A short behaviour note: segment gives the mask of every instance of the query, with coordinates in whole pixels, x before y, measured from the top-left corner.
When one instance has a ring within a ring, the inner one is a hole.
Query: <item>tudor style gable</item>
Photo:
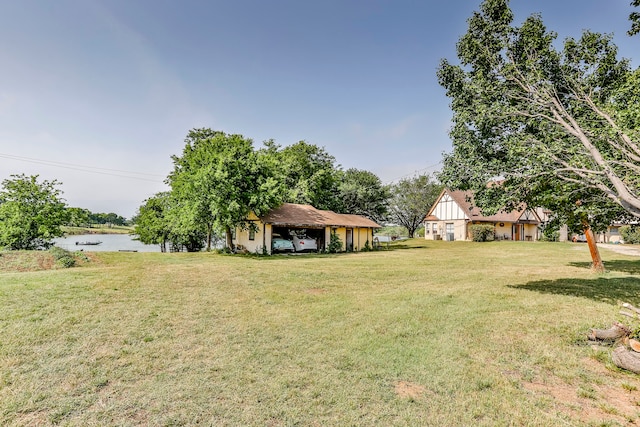
[[[438,200],[430,210],[427,216],[432,216],[444,221],[461,220],[470,219],[458,202],[445,190],[443,190]]]
[[[526,208],[520,217],[519,217],[518,221],[521,222],[539,223],[542,221],[541,220],[536,213],[532,210],[527,208],[527,210]]]

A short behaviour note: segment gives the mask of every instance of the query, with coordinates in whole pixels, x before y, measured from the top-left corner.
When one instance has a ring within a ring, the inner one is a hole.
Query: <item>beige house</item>
[[[340,214],[330,211],[317,209],[310,205],[285,203],[262,217],[251,214],[249,220],[253,222],[257,231],[236,229],[233,241],[234,245],[240,245],[249,252],[262,253],[264,247],[267,253],[271,253],[272,243],[272,236],[276,234],[286,238],[293,231],[300,231],[317,242],[318,250],[328,250],[331,234],[336,234],[342,243],[342,251],[358,251],[365,247],[366,243],[372,248],[374,229],[382,227],[373,221],[363,216],[350,214]]]
[[[615,223],[609,226],[608,226],[606,231],[600,233],[596,233],[595,236],[597,243],[622,243],[623,241],[622,234],[621,236],[619,229],[625,224]],[[581,235],[577,238],[582,238],[585,236]]]
[[[483,216],[480,209],[474,205],[472,192],[454,191],[444,189],[424,219],[425,233],[425,239],[432,240],[472,240],[471,225],[478,224],[489,224],[494,226],[496,238],[502,240],[534,241],[539,239],[539,227],[541,220],[539,216],[534,210],[524,207],[520,210],[516,210],[509,212],[499,212],[495,215]]]

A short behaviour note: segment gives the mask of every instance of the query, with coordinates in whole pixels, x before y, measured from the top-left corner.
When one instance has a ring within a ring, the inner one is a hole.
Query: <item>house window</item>
[[[251,228],[249,230],[249,240],[251,241],[255,240],[255,230]]]
[[[437,229],[437,225],[438,224],[434,223],[432,225],[432,233],[434,234],[438,234]]]

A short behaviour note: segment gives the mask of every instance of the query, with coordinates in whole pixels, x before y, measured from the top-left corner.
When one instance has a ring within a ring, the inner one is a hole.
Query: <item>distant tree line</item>
[[[285,202],[309,204],[319,209],[363,215],[379,223],[395,222],[406,227],[412,237],[442,187],[434,179],[426,175],[404,180],[394,185],[384,185],[374,173],[353,168],[344,170],[324,148],[302,141],[283,147],[269,139],[259,149],[254,148],[252,140],[241,135],[201,128],[189,131],[182,154],[172,156],[173,168],[166,179],[171,191],[156,194],[144,202],[135,218],[135,233],[144,244],[160,244],[162,251],[185,248],[190,251],[209,249],[220,239],[224,239],[227,247],[232,247],[232,231],[237,227],[248,229],[255,226],[247,219],[251,211],[260,216]]]
[[[92,227],[96,225],[117,226],[125,226],[131,223],[125,218],[115,213],[94,213],[87,209],[72,207],[67,207],[67,220],[65,225],[76,227]]]

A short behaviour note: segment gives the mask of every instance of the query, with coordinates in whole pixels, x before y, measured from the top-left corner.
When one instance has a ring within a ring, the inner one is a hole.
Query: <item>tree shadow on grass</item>
[[[519,285],[507,285],[511,288],[527,290],[542,293],[580,297],[589,299],[600,302],[616,305],[621,301],[631,303],[635,305],[640,304],[640,278],[631,277],[615,278],[606,278],[601,277],[589,280],[579,279],[569,279],[547,280],[537,281]]]
[[[627,273],[636,275],[640,275],[640,260],[611,260],[603,262],[607,271],[614,271]],[[569,265],[580,268],[591,268],[592,263],[588,262],[570,262]]]
[[[389,245],[385,245],[387,244],[382,242],[376,250],[385,251],[401,250],[408,249],[416,249],[420,248],[421,249],[428,248],[428,245],[426,243],[422,244],[416,243],[407,244],[403,243],[398,243],[394,242]]]

